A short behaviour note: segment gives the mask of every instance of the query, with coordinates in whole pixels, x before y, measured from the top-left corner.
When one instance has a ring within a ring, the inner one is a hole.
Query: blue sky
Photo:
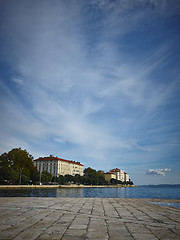
[[[97,170],[101,169],[105,171],[117,167],[129,173],[132,180],[137,184],[180,183],[180,99],[179,95],[180,89],[180,0],[121,0],[117,1],[103,0],[78,0],[54,1],[0,0],[0,112],[0,153],[6,152],[17,146],[28,150],[35,158],[52,154],[59,157],[79,161],[87,167],[91,167]]]

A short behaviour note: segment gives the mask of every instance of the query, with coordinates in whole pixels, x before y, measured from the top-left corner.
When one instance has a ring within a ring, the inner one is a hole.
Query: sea
[[[157,199],[180,199],[180,183],[175,185],[150,185],[130,187],[96,187],[70,188],[49,188],[15,189],[0,189],[0,197],[59,197],[88,198],[134,198]]]

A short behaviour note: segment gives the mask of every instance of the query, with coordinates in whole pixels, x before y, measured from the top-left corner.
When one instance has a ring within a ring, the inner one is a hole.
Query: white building
[[[49,172],[52,176],[57,176],[57,177],[61,175],[70,175],[75,176],[76,174],[80,174],[78,175],[83,176],[83,167],[84,167],[80,162],[70,161],[72,160],[67,160],[50,155],[50,157],[41,157],[37,159],[34,160],[34,164],[37,168],[37,170],[41,172],[45,171]]]
[[[124,181],[129,182],[130,178],[129,177],[129,173],[128,175],[125,171],[124,173]]]
[[[123,182],[126,181],[126,182],[129,181],[129,174],[128,174],[122,170],[118,169],[119,168],[115,168],[111,170],[110,169],[110,173],[112,173],[116,175],[116,179]]]

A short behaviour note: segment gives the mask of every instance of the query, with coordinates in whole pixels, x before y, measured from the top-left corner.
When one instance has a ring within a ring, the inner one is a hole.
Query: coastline
[[[0,189],[24,189],[29,188],[27,189],[40,188],[111,188],[118,187],[116,188],[127,187],[138,187],[140,186],[128,185],[80,185],[72,184],[70,185],[0,185]]]

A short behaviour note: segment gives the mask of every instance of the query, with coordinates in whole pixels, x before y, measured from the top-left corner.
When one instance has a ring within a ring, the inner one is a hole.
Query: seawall
[[[103,188],[110,187],[108,188],[114,187],[112,188],[117,187],[117,188],[120,187],[136,187],[138,186],[130,185],[81,185],[71,184],[69,185],[0,185],[0,189],[18,189],[31,188],[29,189],[34,188]]]

